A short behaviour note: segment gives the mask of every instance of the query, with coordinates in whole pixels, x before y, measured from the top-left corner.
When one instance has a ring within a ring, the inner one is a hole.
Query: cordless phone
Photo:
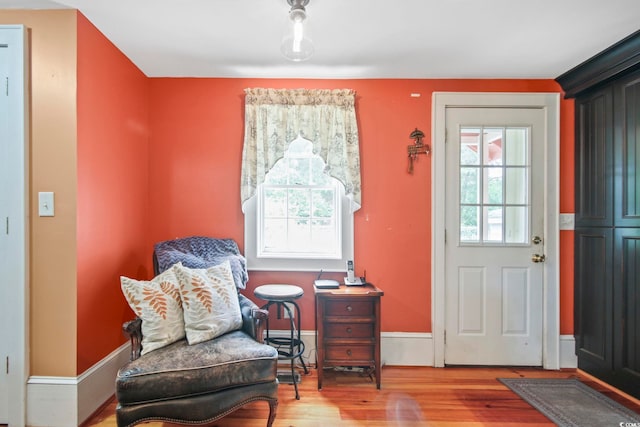
[[[349,260],[346,262],[347,268],[347,281],[350,282],[354,282],[355,280],[354,268],[354,264],[353,260]]]

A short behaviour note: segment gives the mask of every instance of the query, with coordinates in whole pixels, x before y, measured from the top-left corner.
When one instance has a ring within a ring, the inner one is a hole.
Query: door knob
[[[545,262],[546,258],[547,257],[543,254],[533,254],[532,257],[532,261],[535,263],[540,263]]]

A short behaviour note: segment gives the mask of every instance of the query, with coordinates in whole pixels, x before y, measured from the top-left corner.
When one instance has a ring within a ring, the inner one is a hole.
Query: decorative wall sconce
[[[425,154],[430,155],[431,149],[429,145],[423,143],[424,133],[416,127],[415,130],[410,134],[410,138],[415,139],[414,144],[407,147],[409,160],[408,173],[412,174],[414,161],[417,161],[419,154]]]

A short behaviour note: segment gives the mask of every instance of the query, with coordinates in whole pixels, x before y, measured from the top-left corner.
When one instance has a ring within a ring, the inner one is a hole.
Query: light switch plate
[[[55,215],[54,196],[54,192],[38,192],[39,199],[38,203],[39,209],[39,216],[43,217],[46,216],[51,216],[51,217]]]

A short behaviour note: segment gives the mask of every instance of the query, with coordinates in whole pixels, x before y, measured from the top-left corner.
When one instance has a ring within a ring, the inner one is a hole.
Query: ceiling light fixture
[[[305,6],[307,6],[310,0],[286,0],[291,7],[289,13],[290,27],[287,33],[284,37],[281,44],[281,51],[284,56],[291,61],[298,62],[307,60],[314,54],[314,47],[311,39],[309,35],[308,25],[304,24],[307,17]]]

